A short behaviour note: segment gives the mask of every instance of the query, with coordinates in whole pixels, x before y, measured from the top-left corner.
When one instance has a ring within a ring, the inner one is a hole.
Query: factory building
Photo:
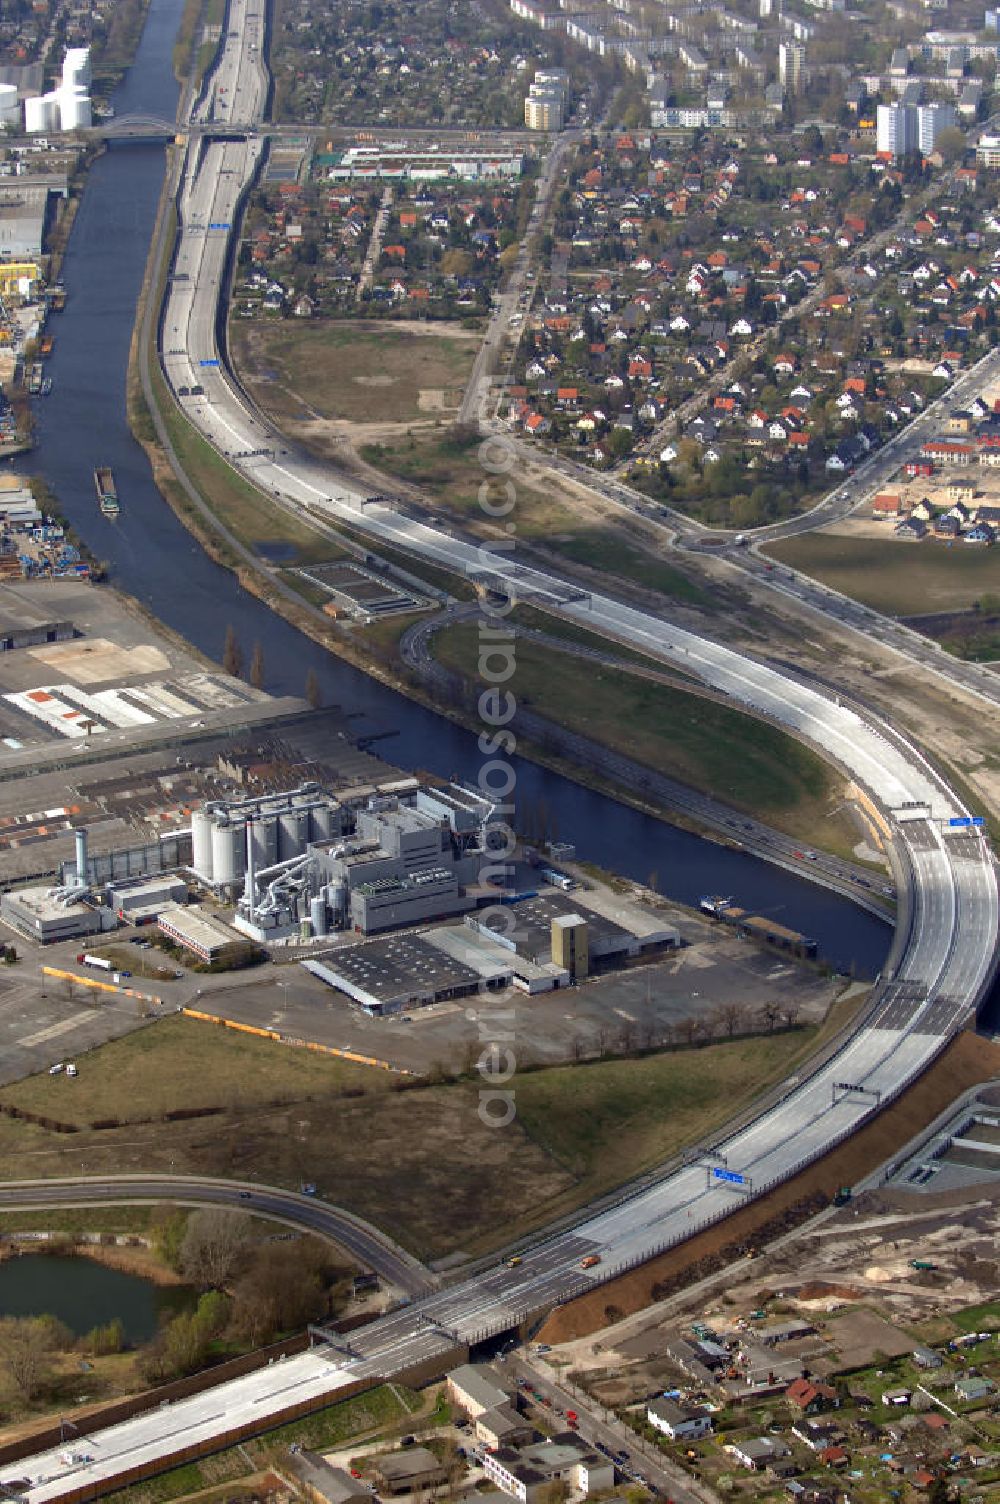
[[[7,651],[72,640],[77,634],[72,620],[54,617],[35,607],[35,602],[28,606],[19,598],[15,609],[0,608],[0,651]],[[0,516],[18,516],[32,501],[30,492],[0,490]]]
[[[551,949],[552,963],[566,969],[574,981],[585,980],[589,973],[588,921],[578,913],[553,915],[551,922]]]
[[[184,879],[173,873],[159,876],[128,879],[111,883],[106,891],[109,906],[123,923],[139,924],[158,918],[165,908],[187,904],[187,886]]]
[[[0,179],[0,259],[13,262],[34,262],[42,255],[44,238],[49,216],[49,200],[51,195],[68,196],[66,175],[53,174],[21,175]]]
[[[465,921],[481,934],[536,966],[549,965],[579,981],[596,970],[626,963],[648,951],[680,945],[679,932],[635,907],[621,910],[620,921],[591,908],[582,911],[562,895],[546,894],[519,901],[510,908],[514,919],[513,929],[497,923],[494,910],[471,916]]]
[[[232,954],[247,943],[218,919],[197,909],[168,904],[161,908],[157,921],[157,927],[164,936],[208,963]]]
[[[330,929],[370,934],[464,913],[476,904],[466,890],[478,882],[483,863],[489,861],[485,828],[493,806],[476,794],[453,784],[442,790],[421,788],[407,797],[375,795],[356,813],[339,805],[330,812],[330,823],[338,826],[332,837],[310,838],[307,845],[261,852],[257,838],[259,816],[249,824],[240,807],[229,805],[214,812],[221,838],[230,842],[226,873],[242,868],[246,880],[235,923],[240,932],[262,942],[326,935]],[[305,793],[297,791],[290,808],[298,809]],[[234,845],[240,840],[247,846],[241,861]],[[342,833],[353,822],[351,834]]]
[[[69,881],[57,886],[26,888],[5,893],[0,900],[0,915],[9,925],[27,938],[43,944],[86,936],[115,928],[117,923],[114,913],[94,894],[88,878],[87,833],[83,828],[75,831],[76,849],[76,864]]]
[[[311,842],[321,842],[341,834],[347,826],[347,814],[338,801],[312,782],[287,793],[209,803],[192,815],[193,870],[200,881],[218,890],[233,889],[242,884],[247,871],[248,833],[252,860],[258,871],[305,854]]]
[[[492,810],[488,802],[454,785],[444,791],[421,789],[412,803],[390,798],[377,799],[357,815],[355,837],[326,853],[316,853],[335,926],[369,934],[466,912],[476,901],[465,891],[477,882],[487,853],[484,827]]]
[[[114,927],[115,922],[113,914],[96,903],[82,898],[62,898],[58,889],[34,887],[6,893],[0,899],[0,916],[19,933],[39,943],[45,944],[92,935]]]

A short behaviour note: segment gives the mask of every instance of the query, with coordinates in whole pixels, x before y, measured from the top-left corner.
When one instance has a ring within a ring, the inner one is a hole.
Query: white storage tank
[[[92,81],[90,57],[90,49],[85,47],[69,48],[64,55],[62,71],[62,84],[65,89],[87,91]]]
[[[60,111],[58,94],[51,93],[25,99],[25,129],[29,134],[53,132],[60,129]]]
[[[213,826],[211,839],[213,876],[212,880],[215,885],[233,884],[241,880],[245,872],[245,825],[241,822],[237,824],[218,823]]]
[[[307,809],[288,809],[278,817],[279,832],[278,837],[278,858],[281,862],[305,853],[309,827],[309,817]]]
[[[313,934],[317,937],[324,937],[328,934],[325,897],[321,894],[310,901],[310,917]]]
[[[11,126],[19,129],[21,122],[21,110],[17,86],[10,84],[0,84],[0,126]]]
[[[84,89],[64,89],[60,91],[60,128],[66,132],[90,128],[92,124],[92,111],[90,98]]]
[[[213,875],[212,852],[212,821],[210,815],[203,810],[195,810],[192,816],[192,865],[197,876],[207,882],[211,882]]]

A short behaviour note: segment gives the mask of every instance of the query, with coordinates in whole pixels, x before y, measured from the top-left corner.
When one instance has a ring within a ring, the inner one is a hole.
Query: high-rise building
[[[772,15],[773,7],[773,0],[758,0],[759,18],[766,19]]]
[[[918,146],[922,155],[929,156],[935,149],[938,140],[943,130],[956,126],[956,111],[953,104],[942,101],[935,101],[930,104],[918,107]]]
[[[779,45],[778,58],[779,80],[787,93],[798,93],[803,86],[805,75],[806,50],[804,45],[797,41],[782,41]]]
[[[877,151],[897,158],[919,150],[919,110],[915,106],[899,104],[877,106],[876,141]]]

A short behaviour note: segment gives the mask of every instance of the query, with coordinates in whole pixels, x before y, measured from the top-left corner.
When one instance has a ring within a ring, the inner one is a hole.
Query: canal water
[[[146,1344],[158,1332],[162,1320],[192,1306],[194,1293],[185,1286],[161,1287],[143,1278],[108,1267],[86,1257],[39,1254],[28,1254],[0,1261],[0,1311],[7,1317],[55,1316],[78,1337],[120,1318],[127,1346]]]
[[[134,317],[164,172],[164,154],[160,146],[114,145],[93,166],[72,235],[62,275],[69,295],[65,311],[51,321],[56,346],[48,364],[54,391],[37,405],[39,445],[32,462],[48,479],[65,514],[96,556],[108,561],[113,579],[160,618],[218,661],[230,623],[247,651],[258,640],[263,648],[268,690],[301,695],[308,669],[316,670],[326,704],[338,703],[358,716],[358,730],[396,732],[382,747],[386,756],[399,765],[477,782],[482,759],[474,736],[402,697],[321,649],[240,588],[233,575],[213,564],[172,513],[153,483],[146,457],[129,432],[125,404],[126,370]],[[643,881],[655,871],[660,891],[691,904],[706,892],[723,893],[817,939],[821,955],[842,970],[872,976],[885,960],[890,930],[846,901],[749,856],[715,846],[526,762],[518,761],[516,797],[522,808],[544,806],[560,839],[575,841],[580,856]],[[113,99],[118,116],[136,112],[173,118],[179,92],[171,71],[171,53],[183,0],[153,0],[135,63]],[[98,463],[113,466],[123,511],[113,524],[99,515],[91,475]]]

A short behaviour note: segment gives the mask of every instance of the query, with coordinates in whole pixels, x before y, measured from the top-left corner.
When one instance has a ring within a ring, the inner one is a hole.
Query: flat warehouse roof
[[[534,954],[551,945],[551,927],[553,919],[581,913],[580,906],[575,897],[552,893],[544,894],[509,905],[509,911],[516,923],[511,936],[515,941],[519,953]],[[584,909],[582,913],[588,925],[592,949],[595,941],[609,941],[622,946],[634,939],[632,932],[603,915]]]
[[[477,989],[482,979],[479,971],[430,944],[420,936],[402,934],[372,940],[320,957],[324,979],[338,986],[340,978],[378,1002],[391,1003],[412,995],[425,994],[437,995],[461,987]]]
[[[161,927],[167,926],[180,936],[198,946],[208,950],[217,948],[221,944],[237,943],[243,941],[241,936],[213,917],[179,905],[168,905],[161,910],[159,921]]]

